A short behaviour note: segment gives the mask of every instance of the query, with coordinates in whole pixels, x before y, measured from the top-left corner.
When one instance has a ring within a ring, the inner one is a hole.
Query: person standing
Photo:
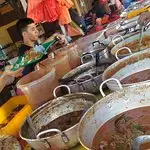
[[[92,3],[92,7],[93,5],[92,10],[92,19],[93,27],[96,23],[96,19],[99,18],[103,18],[106,13],[104,6],[104,5],[99,2],[99,0],[94,0]]]

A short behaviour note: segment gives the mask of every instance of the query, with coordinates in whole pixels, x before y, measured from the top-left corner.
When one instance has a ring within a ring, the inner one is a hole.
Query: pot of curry
[[[103,98],[92,106],[84,115],[81,119],[79,123],[78,133],[78,137],[80,142],[86,149],[91,150],[145,150],[148,146],[150,149],[150,138],[146,138],[150,133],[150,115],[149,117],[150,111],[150,85],[146,84],[142,84],[133,88],[128,87],[121,90],[113,93]],[[136,149],[133,149],[135,145],[134,142],[142,137],[146,137],[140,145],[136,146]],[[100,87],[103,96],[106,96],[102,90],[103,83]],[[120,88],[122,88],[120,85],[119,83]]]
[[[136,52],[150,48],[150,30],[148,30],[144,32],[143,33],[141,46],[139,46],[140,34],[141,33],[132,36],[126,39],[123,39],[122,37],[122,41],[118,43],[114,42],[114,46],[115,45],[111,50],[111,54],[115,56],[117,59],[122,58],[123,58],[130,55],[132,53],[136,53]]]
[[[146,82],[150,84],[150,50],[145,50],[140,52],[139,52],[132,55],[119,60],[107,68],[104,72],[102,76],[103,81],[108,80],[106,79],[114,78],[119,80],[122,85],[122,87],[129,87],[127,86],[133,87],[137,84],[141,84],[146,83]],[[117,82],[111,81],[106,82],[106,83],[108,87],[111,91],[115,91],[119,89],[116,83]]]

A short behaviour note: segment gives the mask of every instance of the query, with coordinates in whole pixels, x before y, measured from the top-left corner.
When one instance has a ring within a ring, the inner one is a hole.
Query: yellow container
[[[21,126],[28,115],[31,114],[32,110],[31,106],[29,104],[28,106],[28,101],[26,97],[24,96],[17,96],[12,98],[1,107],[0,108],[0,124],[3,124],[14,108],[15,108],[19,105],[24,105],[24,107],[10,120],[6,126],[0,129],[0,134],[3,135],[10,135],[17,136]]]
[[[150,11],[150,6],[148,6],[135,10],[132,11],[127,14],[127,18],[130,19],[139,15],[144,12],[149,11]]]

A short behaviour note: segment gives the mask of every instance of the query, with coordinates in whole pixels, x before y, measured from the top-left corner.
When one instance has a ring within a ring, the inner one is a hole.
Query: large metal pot
[[[143,45],[140,47],[140,50],[139,49],[139,48],[132,49],[129,50],[129,49],[128,45],[129,45],[133,42],[139,41],[140,35],[140,33],[136,35],[130,37],[124,40],[125,39],[121,39],[124,41],[117,43],[114,42],[115,46],[111,49],[111,54],[115,56],[117,55],[119,58],[122,58],[130,55],[128,54],[132,52],[133,53],[134,53],[139,51],[142,50],[149,48],[150,46],[149,40],[150,36],[150,30],[146,30],[148,31],[143,32],[143,39],[147,37],[148,45]],[[128,51],[122,54],[120,53],[119,55],[119,51],[120,52],[125,49],[126,49],[128,50]]]
[[[113,63],[104,61],[102,65],[102,61],[97,67],[94,61],[93,62],[87,63],[82,65],[71,71],[64,76],[63,76],[62,80],[62,84],[67,84],[70,89],[72,93],[81,92],[94,93],[99,92],[99,86],[102,82],[102,74],[107,67],[111,64]]]
[[[104,34],[104,30],[97,32],[84,37],[80,38],[79,39],[75,41],[75,44],[84,52],[85,49],[89,46],[96,40],[104,40],[105,38]]]
[[[77,111],[83,110],[83,112],[84,112],[97,101],[97,99],[94,95],[85,93],[79,93],[75,94],[72,94],[66,95],[62,97],[57,98],[43,105],[34,111],[30,116],[31,120],[29,124],[27,119],[21,128],[20,135],[22,139],[28,142],[30,146],[37,150],[48,150],[46,149],[55,150],[61,150],[68,149],[74,146],[78,143],[77,134],[77,130],[78,124],[76,124],[68,129],[64,131],[61,131],[57,129],[49,129],[45,131],[39,132],[42,127],[48,124],[52,121],[64,115],[72,112]],[[49,133],[52,132],[56,132],[57,134],[43,138],[40,136],[46,133]],[[33,127],[31,129],[30,125],[31,126]]]
[[[96,56],[96,54],[99,53],[99,55],[100,59],[104,59],[102,58],[108,59],[110,56],[109,50],[105,48],[107,47],[102,43],[99,42],[101,41],[95,41],[91,44],[93,45],[91,45],[87,48],[86,49],[84,53],[81,55],[83,56],[87,54],[90,54],[94,56],[95,58]]]
[[[115,92],[103,98],[92,106],[85,114],[81,119],[79,123],[78,133],[78,137],[80,142],[85,148],[89,150],[92,149],[92,145],[93,139],[95,136],[99,128],[101,127],[108,121],[117,115],[118,115],[124,112],[137,108],[148,106],[150,106],[150,86],[146,84],[142,84],[142,85],[137,86],[134,88],[129,88],[131,87],[126,88],[123,90]],[[102,89],[102,86],[99,88]]]
[[[120,81],[125,78],[135,73],[145,70],[150,69],[150,50],[146,50],[134,54],[130,56],[124,58],[116,62],[107,68],[104,72],[102,76],[103,80],[104,81],[110,78],[115,78],[119,80]],[[110,90],[114,91],[118,90],[118,85],[117,87],[116,82],[110,81],[108,83],[107,81],[107,86],[108,86]],[[148,80],[143,82],[128,84],[122,84],[123,87],[131,86],[135,86],[136,84],[140,84],[146,82],[150,83],[150,81]]]
[[[138,31],[137,31],[133,28],[128,28],[127,30],[120,32],[119,33],[114,35],[110,35],[108,38],[109,44],[108,45],[110,51],[116,44],[117,44],[126,39],[130,37],[138,34],[140,32]]]

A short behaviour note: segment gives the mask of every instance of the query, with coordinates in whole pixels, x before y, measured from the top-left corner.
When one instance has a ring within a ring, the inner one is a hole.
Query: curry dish
[[[124,45],[121,47],[128,47],[130,50],[131,48],[131,50],[133,53],[139,51],[139,40],[137,40],[135,41]],[[140,49],[142,50],[145,49],[150,48],[150,36],[146,36],[144,37],[143,37],[142,41],[142,45]],[[119,53],[118,51],[118,54],[122,55],[130,53],[125,49],[123,51],[122,49]]]
[[[126,77],[120,81],[122,84],[129,84],[136,83],[144,81],[150,80],[150,69],[146,69],[148,70],[142,70],[144,71],[137,72]]]
[[[107,122],[99,129],[94,138],[93,143],[92,150],[131,150],[131,144],[136,137],[143,135],[149,135],[150,133],[150,107],[143,107],[141,108],[137,108],[123,113],[111,119]],[[146,146],[150,148],[150,143],[146,145]],[[144,146],[139,150],[145,150]]]
[[[40,132],[50,129],[56,128],[62,131],[64,131],[68,129],[78,123],[80,119],[84,113],[84,111],[82,110],[80,111],[75,111],[64,115],[59,117],[56,119],[52,121],[48,124],[46,126],[42,126],[41,130],[40,131]],[[55,133],[53,132],[45,134],[42,136],[40,137],[47,137],[52,136],[56,134],[56,131]]]

